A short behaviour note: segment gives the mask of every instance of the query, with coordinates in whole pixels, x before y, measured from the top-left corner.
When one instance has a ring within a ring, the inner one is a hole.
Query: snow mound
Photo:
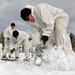
[[[49,64],[47,65],[47,69],[51,71],[54,70],[68,71],[72,71],[75,70],[75,64],[74,66],[75,62],[75,59],[74,61],[75,57],[75,53],[72,51],[66,53],[60,46],[58,49],[55,47],[53,47],[50,49],[45,50],[45,54],[46,54],[48,58],[47,59],[49,60]]]
[[[61,75],[59,74],[64,75],[75,75],[75,71],[74,73],[75,69],[75,59],[74,61],[75,57],[75,53],[73,51],[65,53],[65,50],[64,52],[62,48],[61,50],[61,47],[57,49],[56,47],[52,47],[51,49],[49,48],[45,50],[44,51],[44,55],[45,53],[44,59],[47,59],[47,62],[44,62],[44,60],[40,66],[35,65],[33,61],[28,62],[24,61],[23,62],[24,57],[24,53],[20,53],[20,59],[17,61],[4,61],[0,60],[0,75]],[[2,55],[2,54],[1,52],[0,55],[0,59]]]

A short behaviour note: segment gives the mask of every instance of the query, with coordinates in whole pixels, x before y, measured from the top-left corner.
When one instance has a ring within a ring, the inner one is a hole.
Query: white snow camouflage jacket
[[[44,3],[40,4],[39,4],[35,6],[26,5],[26,7],[30,8],[32,12],[32,16],[34,17],[35,21],[34,23],[29,22],[31,23],[34,30],[34,34],[37,30],[38,31],[42,30],[42,35],[44,35],[51,36],[54,29],[54,24],[56,19],[59,18],[64,17],[62,18],[67,18],[68,20],[68,17],[67,12],[66,14],[63,10],[52,6]],[[35,30],[36,30],[36,31],[35,32]]]
[[[20,47],[24,40],[29,39],[29,34],[24,31],[19,31],[18,29],[19,35],[17,39],[15,39],[12,35],[11,40],[11,44],[14,44],[14,48],[17,49]]]
[[[7,28],[6,28],[3,34],[3,35],[5,39],[6,41],[8,36],[11,40],[12,33],[14,29],[10,28],[12,27],[10,26]]]

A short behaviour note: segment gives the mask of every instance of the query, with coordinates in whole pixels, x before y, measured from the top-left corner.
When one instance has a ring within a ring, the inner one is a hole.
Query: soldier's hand
[[[45,45],[49,38],[48,36],[42,36],[41,39],[43,41],[43,45]]]
[[[15,48],[14,48],[10,50],[10,53],[12,53],[12,55],[15,50]]]

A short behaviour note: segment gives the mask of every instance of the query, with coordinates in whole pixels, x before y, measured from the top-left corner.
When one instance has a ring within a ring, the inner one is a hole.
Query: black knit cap
[[[20,15],[22,19],[26,21],[26,19],[31,13],[31,9],[27,8],[25,8],[21,10]]]
[[[11,26],[15,26],[15,23],[11,23]]]
[[[17,30],[14,30],[13,33],[13,37],[18,37],[19,33]]]

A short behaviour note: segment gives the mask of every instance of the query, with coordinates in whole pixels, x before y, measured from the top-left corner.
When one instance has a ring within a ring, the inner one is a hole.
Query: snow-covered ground
[[[4,61],[0,60],[0,75],[75,75],[75,66],[74,53],[73,55],[71,54],[66,55],[64,51],[59,49],[57,50],[55,50],[55,48],[50,49],[52,50],[48,50],[45,52],[48,56],[49,62],[45,63],[44,61],[41,66],[37,66],[33,64],[35,63],[33,61],[29,62],[23,61],[24,57],[24,53],[20,53],[20,57],[18,61]],[[0,53],[0,58],[1,60],[2,53]]]

